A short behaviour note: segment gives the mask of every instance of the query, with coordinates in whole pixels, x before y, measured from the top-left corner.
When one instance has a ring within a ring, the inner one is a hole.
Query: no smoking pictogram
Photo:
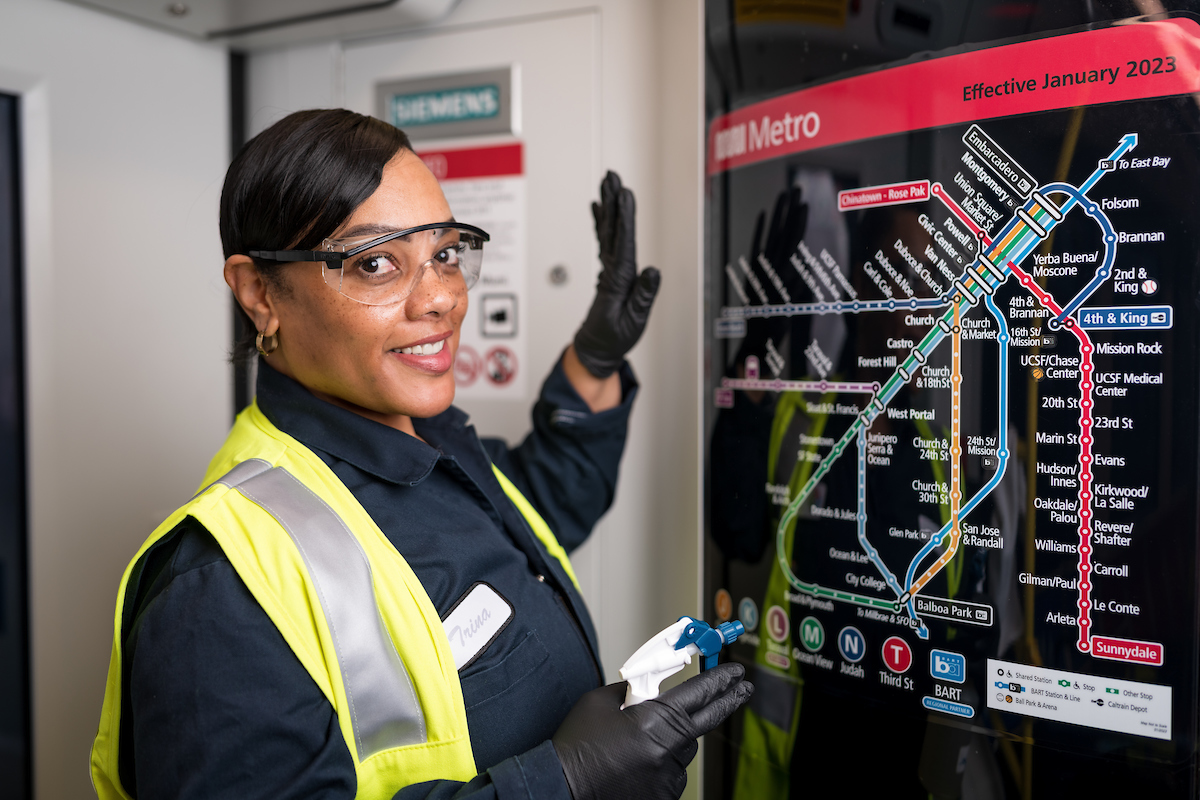
[[[456,385],[463,387],[469,387],[477,380],[483,368],[483,363],[478,353],[471,347],[467,345],[460,345],[456,354],[454,365],[454,373]]]
[[[486,374],[489,381],[498,386],[506,385],[515,377],[517,370],[517,363],[516,358],[512,351],[506,347],[498,346],[488,351],[484,359]]]

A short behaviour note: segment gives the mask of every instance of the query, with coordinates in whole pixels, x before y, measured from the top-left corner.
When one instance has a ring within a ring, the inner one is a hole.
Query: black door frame
[[[0,768],[8,797],[32,798],[32,748],[28,574],[28,478],[26,408],[24,297],[21,199],[20,98],[9,94],[0,94]]]

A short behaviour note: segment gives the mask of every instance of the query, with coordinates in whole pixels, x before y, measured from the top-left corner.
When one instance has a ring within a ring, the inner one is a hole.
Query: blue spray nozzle
[[[717,665],[721,648],[734,642],[737,638],[745,633],[744,625],[739,621],[725,622],[714,628],[707,623],[687,617],[690,621],[681,634],[675,646],[676,651],[694,643],[702,657],[701,671],[705,671]]]
[[[726,644],[730,644],[745,633],[745,627],[741,621],[735,620],[730,622],[720,623],[719,629]]]

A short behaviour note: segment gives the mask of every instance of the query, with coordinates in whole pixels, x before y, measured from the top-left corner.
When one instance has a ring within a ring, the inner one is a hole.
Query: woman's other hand
[[[696,754],[698,737],[714,729],[750,698],[754,686],[744,680],[744,667],[729,662],[694,677],[663,693],[658,698],[621,710],[627,684],[613,684],[588,692],[575,704],[552,739],[574,800],[621,800],[631,798],[654,800],[677,800],[686,785],[686,768]]]

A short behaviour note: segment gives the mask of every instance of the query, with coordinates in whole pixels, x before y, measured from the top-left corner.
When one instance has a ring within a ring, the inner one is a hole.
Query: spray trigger
[[[717,665],[721,647],[732,643],[746,631],[740,621],[725,622],[715,628],[702,621],[684,616],[654,636],[635,652],[620,669],[620,676],[629,683],[624,708],[658,697],[661,682],[691,663],[692,656],[702,656],[701,672]]]

